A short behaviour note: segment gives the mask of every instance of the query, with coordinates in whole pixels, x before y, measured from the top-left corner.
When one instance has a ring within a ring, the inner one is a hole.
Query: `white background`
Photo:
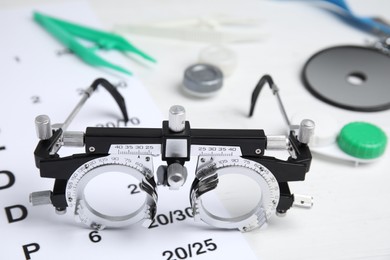
[[[316,99],[304,88],[300,80],[300,72],[306,60],[317,51],[330,46],[350,44],[363,45],[373,37],[343,23],[332,15],[305,1],[254,1],[250,0],[232,1],[196,1],[150,0],[146,1],[89,1],[91,5],[107,30],[117,24],[181,19],[220,14],[257,18],[262,22],[261,28],[267,35],[262,42],[234,44],[228,46],[238,55],[238,66],[234,74],[226,80],[224,87],[216,97],[209,99],[194,99],[183,94],[179,89],[184,69],[197,61],[198,52],[208,44],[167,40],[131,35],[129,39],[159,61],[157,65],[143,66],[130,61],[128,65],[146,87],[158,107],[165,116],[172,103],[185,105],[192,127],[229,128],[263,128],[269,134],[279,134],[284,132],[284,125],[275,100],[266,88],[261,95],[253,119],[247,119],[251,92],[260,77],[266,73],[270,73],[279,87],[287,110],[290,115],[303,110],[307,110],[330,114],[342,124],[358,120],[371,122],[381,126],[390,137],[390,112],[360,113],[335,108]],[[313,195],[316,204],[311,210],[291,209],[285,218],[273,218],[267,229],[245,234],[246,239],[260,259],[390,259],[390,202],[389,148],[381,160],[375,163],[356,167],[352,164],[329,159],[315,155],[305,182],[291,184],[293,193]],[[361,15],[375,15],[390,19],[390,1],[379,1],[349,0],[352,9]],[[1,7],[23,6],[29,1],[2,1]]]

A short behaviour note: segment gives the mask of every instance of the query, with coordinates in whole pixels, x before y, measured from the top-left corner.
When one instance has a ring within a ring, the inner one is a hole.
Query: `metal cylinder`
[[[267,149],[286,149],[288,145],[288,139],[286,136],[282,135],[278,136],[267,136]]]
[[[52,192],[48,190],[43,191],[35,192],[34,192],[30,194],[29,199],[30,203],[34,206],[51,204],[51,198]]]
[[[168,166],[167,171],[167,181],[169,186],[171,190],[177,190],[182,186],[183,186],[187,178],[187,170],[184,166],[179,163],[173,163]]]
[[[307,144],[309,143],[311,139],[314,136],[315,122],[309,119],[305,119],[303,120],[302,120],[299,128],[298,141],[302,143]]]
[[[179,105],[174,105],[176,106],[172,106],[169,110],[169,129],[172,131],[176,132],[180,132],[184,130],[185,128],[185,120],[186,116],[184,107]]]
[[[67,131],[63,133],[63,144],[64,146],[79,147],[83,147],[84,145],[84,132],[80,131]]]
[[[40,140],[46,140],[52,137],[52,129],[50,119],[47,115],[40,115],[35,118],[35,123],[36,131],[37,135]]]

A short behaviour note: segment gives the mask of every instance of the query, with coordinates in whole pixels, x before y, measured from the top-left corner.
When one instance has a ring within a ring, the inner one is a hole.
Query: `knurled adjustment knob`
[[[184,107],[179,105],[174,105],[176,106],[172,106],[169,111],[169,129],[174,132],[180,132],[184,130],[185,128],[185,123],[186,115]]]
[[[35,118],[35,123],[36,131],[37,135],[40,140],[46,140],[51,138],[52,136],[52,129],[50,119],[47,115],[40,115]]]
[[[375,125],[369,123],[363,122],[353,122],[344,126],[341,130],[339,134],[337,139],[337,143],[340,149],[346,153],[352,156],[363,159],[372,159],[380,157],[385,151],[387,143],[387,137],[383,130]]]
[[[300,124],[298,137],[298,141],[305,144],[308,144],[314,135],[315,124],[314,121],[313,121],[309,119],[303,119]]]

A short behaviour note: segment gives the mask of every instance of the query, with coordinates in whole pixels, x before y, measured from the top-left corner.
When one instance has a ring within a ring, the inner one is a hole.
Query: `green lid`
[[[385,132],[378,127],[372,124],[363,122],[353,122],[344,126],[341,130],[337,139],[338,146],[346,153],[352,156],[363,159],[373,159],[379,157],[384,153],[386,146],[387,142],[387,138]]]

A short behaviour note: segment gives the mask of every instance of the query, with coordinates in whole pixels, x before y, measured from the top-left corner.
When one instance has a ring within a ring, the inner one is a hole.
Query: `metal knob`
[[[79,147],[83,147],[84,145],[84,132],[80,131],[67,131],[63,133],[63,142],[64,146]]]
[[[43,205],[52,204],[51,199],[52,192],[48,190],[46,190],[44,191],[34,192],[30,194],[29,199],[30,203],[34,206]]]
[[[302,120],[299,128],[298,141],[302,143],[307,144],[309,143],[311,139],[314,136],[315,122],[309,119],[305,119],[303,120]]]
[[[185,118],[186,116],[184,107],[179,105],[174,105],[176,106],[172,106],[169,111],[169,123],[168,125],[170,130],[176,132],[180,132],[184,130],[185,128]]]
[[[183,186],[187,178],[187,170],[184,166],[179,163],[173,163],[168,166],[167,171],[167,181],[169,186],[171,190],[177,190],[182,186]]]
[[[288,139],[286,136],[282,135],[278,136],[267,136],[267,149],[286,149],[288,145]]]
[[[52,129],[50,119],[47,115],[40,115],[35,118],[35,123],[36,131],[37,135],[40,140],[46,140],[51,138],[52,136]]]

